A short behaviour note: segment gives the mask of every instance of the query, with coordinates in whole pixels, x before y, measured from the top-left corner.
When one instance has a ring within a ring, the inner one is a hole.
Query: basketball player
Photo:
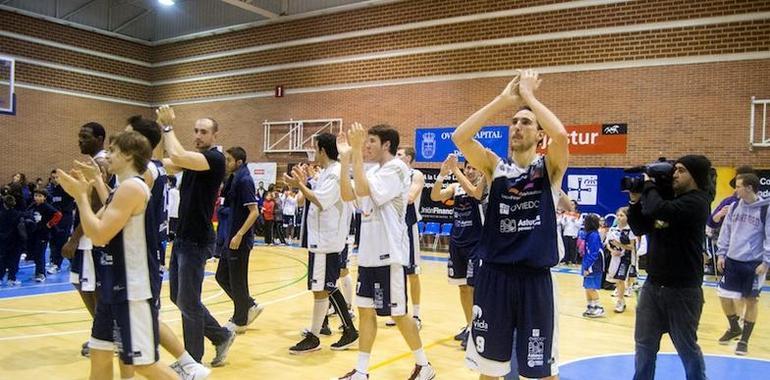
[[[125,366],[132,366],[143,376],[155,379],[176,379],[178,374],[159,362],[158,348],[158,300],[155,296],[160,286],[159,267],[153,241],[147,236],[153,233],[154,226],[148,226],[145,222],[145,214],[150,196],[150,190],[140,175],[145,171],[151,155],[150,143],[138,132],[123,132],[116,137],[107,156],[110,169],[116,175],[121,184],[108,198],[103,209],[97,214],[92,211],[89,196],[90,188],[93,184],[77,170],[73,170],[70,175],[59,168],[60,182],[66,191],[75,198],[80,215],[83,232],[92,239],[95,245],[108,245],[99,257],[101,266],[106,269],[100,279],[102,292],[89,343],[91,360],[91,379],[112,379],[112,362],[113,352],[116,347]]]
[[[442,202],[453,197],[453,224],[449,246],[448,275],[450,284],[459,286],[461,306],[466,320],[466,329],[460,334],[463,347],[467,345],[467,327],[471,324],[473,300],[473,270],[475,261],[472,253],[482,233],[483,217],[481,202],[484,196],[485,184],[483,176],[465,161],[464,172],[459,170],[457,163],[457,157],[451,153],[443,163],[431,193],[431,200]],[[442,190],[443,181],[450,172],[454,175],[458,182],[450,184]]]
[[[471,164],[482,172],[490,185],[489,202],[481,237],[475,251],[479,260],[478,267],[474,274],[474,301],[472,326],[467,347],[466,362],[470,368],[481,373],[481,380],[505,376],[511,369],[511,354],[514,336],[519,375],[530,378],[558,378],[557,327],[554,283],[550,270],[560,259],[556,219],[556,205],[569,156],[567,132],[558,118],[534,96],[540,82],[538,72],[525,70],[514,77],[501,94],[462,123],[453,134],[452,139]],[[519,106],[512,119],[510,137],[511,156],[503,159],[481,145],[474,137],[488,119]],[[537,144],[547,136],[550,141],[547,156],[537,154]]]
[[[409,238],[409,259],[406,265],[406,270],[408,281],[408,286],[413,308],[412,314],[419,330],[423,324],[420,318],[420,297],[421,293],[420,276],[420,264],[421,258],[418,223],[422,218],[419,211],[422,192],[425,182],[423,173],[418,170],[413,168],[415,153],[414,149],[410,147],[400,148],[397,152],[397,158],[401,159],[410,168],[410,174],[411,184],[409,189],[406,216],[407,231]],[[395,326],[395,322],[390,318],[385,324],[389,326]]]
[[[399,132],[387,125],[376,125],[367,131],[358,123],[354,123],[347,136],[341,130],[337,142],[341,165],[341,173],[349,173],[352,165],[355,190],[348,175],[340,175],[340,187],[343,200],[351,201],[358,197],[364,215],[358,256],[359,262],[356,304],[359,309],[359,325],[360,329],[359,356],[356,368],[339,379],[346,380],[368,379],[369,360],[376,335],[377,325],[376,316],[392,317],[414,356],[417,363],[409,379],[426,380],[434,379],[436,375],[425,354],[415,320],[407,315],[406,278],[404,264],[408,261],[409,243],[405,218],[410,182],[409,169],[404,162],[395,158],[399,142]],[[368,172],[364,172],[364,149],[367,161],[377,163]]]
[[[343,201],[340,195],[340,168],[335,136],[329,133],[320,133],[315,139],[316,160],[323,168],[311,188],[306,187],[307,178],[305,172],[299,167],[295,167],[291,176],[285,174],[284,179],[290,186],[298,188],[309,203],[306,213],[308,256],[308,290],[313,291],[314,303],[310,332],[304,333],[304,339],[289,349],[291,354],[301,354],[320,350],[319,335],[326,316],[330,300],[343,323],[343,335],[339,341],[331,345],[331,350],[345,350],[358,340],[358,333],[353,324],[346,301],[336,284],[340,274],[340,262],[339,255],[345,247],[349,228],[349,215],[352,211]]]
[[[76,213],[74,223],[75,227],[69,239],[62,247],[62,256],[70,260],[70,281],[76,288],[90,314],[94,317],[97,300],[96,285],[96,270],[94,264],[92,251],[96,250],[88,236],[84,235],[83,230],[79,223],[79,214]],[[78,143],[81,154],[88,155],[98,165],[103,176],[103,180],[107,182],[110,176],[104,146],[106,135],[103,126],[95,122],[90,122],[81,126],[78,135]],[[91,203],[95,211],[99,210],[102,204],[99,200],[98,195],[94,190],[91,194]],[[82,345],[81,353],[84,357],[89,355],[88,341]]]

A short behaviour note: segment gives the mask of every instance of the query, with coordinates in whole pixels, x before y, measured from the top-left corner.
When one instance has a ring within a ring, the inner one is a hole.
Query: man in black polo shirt
[[[235,333],[219,325],[200,300],[206,260],[213,255],[215,236],[211,220],[218,191],[225,174],[225,156],[213,146],[218,128],[216,121],[210,118],[196,120],[194,127],[194,139],[196,151],[185,150],[176,137],[172,127],[175,117],[173,110],[167,106],[162,106],[156,112],[164,133],[163,144],[169,158],[163,160],[168,172],[183,171],[180,192],[179,221],[169,269],[170,297],[182,313],[183,329],[185,348],[196,361],[201,362],[204,352],[204,335],[216,346],[216,355],[211,364],[214,368],[224,365],[225,358],[235,338]]]

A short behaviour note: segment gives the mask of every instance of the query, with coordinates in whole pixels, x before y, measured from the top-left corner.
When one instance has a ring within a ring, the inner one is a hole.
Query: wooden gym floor
[[[344,374],[355,366],[357,351],[335,352],[327,348],[340,337],[338,331],[331,337],[322,337],[323,350],[307,355],[289,355],[288,348],[300,340],[300,331],[309,325],[313,296],[306,291],[306,252],[298,248],[257,246],[252,253],[249,276],[251,294],[267,308],[245,334],[237,337],[225,367],[213,369],[211,379],[327,379]],[[35,295],[0,298],[0,379],[84,379],[88,378],[89,362],[79,354],[81,344],[89,338],[91,321],[76,292],[60,284],[58,293],[45,292]],[[628,310],[622,314],[612,313],[614,300],[608,291],[601,292],[601,301],[607,312],[606,318],[588,320],[581,315],[585,307],[582,280],[575,268],[558,268],[556,275],[558,284],[560,329],[560,358],[562,363],[582,358],[615,353],[633,353],[633,342],[635,297],[628,299]],[[422,268],[422,339],[429,359],[437,370],[439,379],[473,379],[477,377],[464,366],[463,353],[452,338],[464,323],[457,288],[447,284],[445,254],[425,251]],[[380,319],[378,334],[371,361],[371,379],[404,379],[409,375],[414,362],[410,352],[395,328],[384,327],[385,319]],[[699,331],[700,344],[706,354],[733,356],[734,345],[720,346],[716,341],[726,326],[714,287],[705,286],[706,302]],[[770,359],[770,302],[765,295],[760,302],[759,319],[749,347],[749,357]],[[224,323],[232,313],[232,304],[211,276],[206,276],[202,298],[219,322]],[[168,298],[168,285],[164,282],[161,316],[181,338],[180,313]],[[668,337],[664,337],[660,352],[674,352]],[[209,363],[215,350],[208,342],[204,362]],[[162,360],[168,365],[174,360],[161,349]],[[210,262],[206,271],[213,273],[217,264]],[[340,324],[334,317],[330,322],[333,330]],[[9,290],[2,288],[0,297]]]

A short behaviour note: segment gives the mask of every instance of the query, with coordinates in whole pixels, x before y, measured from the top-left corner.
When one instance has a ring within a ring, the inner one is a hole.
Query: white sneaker
[[[370,377],[369,376],[368,374],[364,374],[354,369],[350,372],[341,377],[335,379],[339,380],[366,380]]]
[[[420,380],[431,380],[435,379],[436,375],[435,371],[430,364],[423,366],[416,365],[409,379]]]
[[[53,264],[48,268],[46,272],[49,274],[55,274],[60,272],[60,268],[57,265]]]
[[[396,326],[396,322],[391,318],[385,322],[385,324],[386,326],[391,327]]]
[[[196,362],[181,368],[183,373],[180,373],[180,377],[185,380],[200,380],[207,379],[211,373],[211,369],[208,368],[201,364]]]
[[[248,326],[254,322],[261,314],[264,310],[265,306],[261,304],[256,304],[249,308],[247,317],[247,321],[246,326]]]
[[[625,311],[626,307],[626,306],[625,302],[617,302],[615,307],[614,310],[617,313],[622,313]]]
[[[603,307],[601,306],[597,306],[593,309],[593,313],[588,316],[592,318],[597,318],[602,317],[605,315],[605,311]]]
[[[627,288],[624,295],[626,297],[632,297],[632,293],[633,289],[631,288]]]

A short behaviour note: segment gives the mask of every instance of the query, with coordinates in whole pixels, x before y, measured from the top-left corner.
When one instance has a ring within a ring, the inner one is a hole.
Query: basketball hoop
[[[306,150],[305,152],[307,156],[308,160],[308,162],[314,162],[315,160],[316,153],[315,150]]]

